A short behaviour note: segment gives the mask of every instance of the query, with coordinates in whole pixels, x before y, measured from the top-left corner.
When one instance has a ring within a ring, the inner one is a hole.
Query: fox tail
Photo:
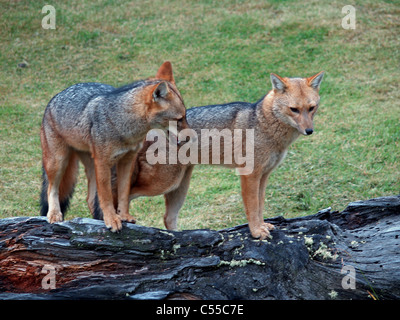
[[[77,179],[79,166],[77,157],[72,156],[65,171],[64,175],[60,184],[59,193],[60,208],[63,215],[63,218],[69,207],[70,199],[73,197],[74,189]],[[47,175],[43,165],[42,168],[42,187],[40,197],[40,212],[42,216],[46,216],[48,212],[48,186],[49,184]]]

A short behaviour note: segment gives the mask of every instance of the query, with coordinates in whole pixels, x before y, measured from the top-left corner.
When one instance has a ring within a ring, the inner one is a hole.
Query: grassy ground
[[[399,89],[400,33],[400,2],[368,0],[356,2],[356,30],[346,30],[341,27],[342,14],[341,9],[349,1],[276,1],[254,0],[239,1],[209,0],[181,1],[127,1],[119,0],[97,1],[50,1],[56,10],[56,30],[41,29],[42,1],[0,1],[0,218],[22,215],[38,215],[41,168],[41,154],[39,132],[44,108],[52,96],[68,86],[78,82],[99,81],[117,86],[153,75],[164,60],[172,60],[177,83],[188,107],[241,100],[255,102],[270,89],[269,73],[274,72],[284,76],[309,76],[321,70],[327,71],[321,89],[321,106],[315,121],[316,132],[310,137],[302,137],[292,146],[284,163],[272,175],[266,191],[266,217],[281,215],[288,217],[310,214],[329,206],[340,211],[350,201],[400,193],[400,93]],[[180,228],[221,228],[246,222],[241,200],[238,177],[227,169],[199,165],[195,170],[187,200],[181,213]],[[163,197],[137,199],[130,205],[140,224],[162,227]],[[89,216],[85,202],[86,182],[82,173],[68,217]],[[28,67],[17,67],[24,62]]]

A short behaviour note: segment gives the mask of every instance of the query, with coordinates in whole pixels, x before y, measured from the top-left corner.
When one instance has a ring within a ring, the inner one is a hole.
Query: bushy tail
[[[64,216],[69,207],[70,201],[72,197],[74,192],[74,188],[77,180],[79,166],[78,165],[78,158],[74,155],[72,155],[67,167],[61,182],[59,192],[60,205],[61,211]],[[40,198],[40,212],[42,216],[46,216],[48,212],[48,178],[43,166],[42,168],[42,186]]]

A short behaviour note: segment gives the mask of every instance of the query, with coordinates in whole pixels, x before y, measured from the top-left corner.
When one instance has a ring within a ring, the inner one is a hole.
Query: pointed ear
[[[278,91],[282,92],[286,89],[286,85],[284,79],[278,75],[271,72],[270,77],[273,89],[274,89]]]
[[[307,79],[308,85],[312,87],[313,88],[318,90],[320,86],[320,84],[322,80],[324,75],[324,71],[321,71],[315,75],[308,78]]]
[[[166,82],[162,81],[155,87],[152,94],[154,101],[158,102],[161,99],[166,99],[167,96],[169,92],[168,86]]]
[[[173,75],[172,66],[170,62],[168,61],[167,61],[163,63],[159,69],[155,77],[156,79],[165,80],[174,84],[175,84],[174,78]]]

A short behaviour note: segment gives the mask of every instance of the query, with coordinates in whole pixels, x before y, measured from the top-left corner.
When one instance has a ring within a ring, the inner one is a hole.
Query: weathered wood
[[[174,232],[130,224],[126,224],[121,232],[116,234],[108,231],[102,221],[80,218],[50,225],[43,217],[21,217],[0,219],[0,299],[76,299],[80,298],[99,299],[153,299],[176,298],[225,299],[400,299],[400,195],[350,203],[341,214],[327,209],[310,216],[292,219],[280,217],[265,220],[277,226],[268,242],[251,239],[247,224],[219,231],[205,230]],[[355,269],[355,289],[351,289],[353,282],[347,273],[340,272]],[[50,289],[52,279],[57,289]]]

